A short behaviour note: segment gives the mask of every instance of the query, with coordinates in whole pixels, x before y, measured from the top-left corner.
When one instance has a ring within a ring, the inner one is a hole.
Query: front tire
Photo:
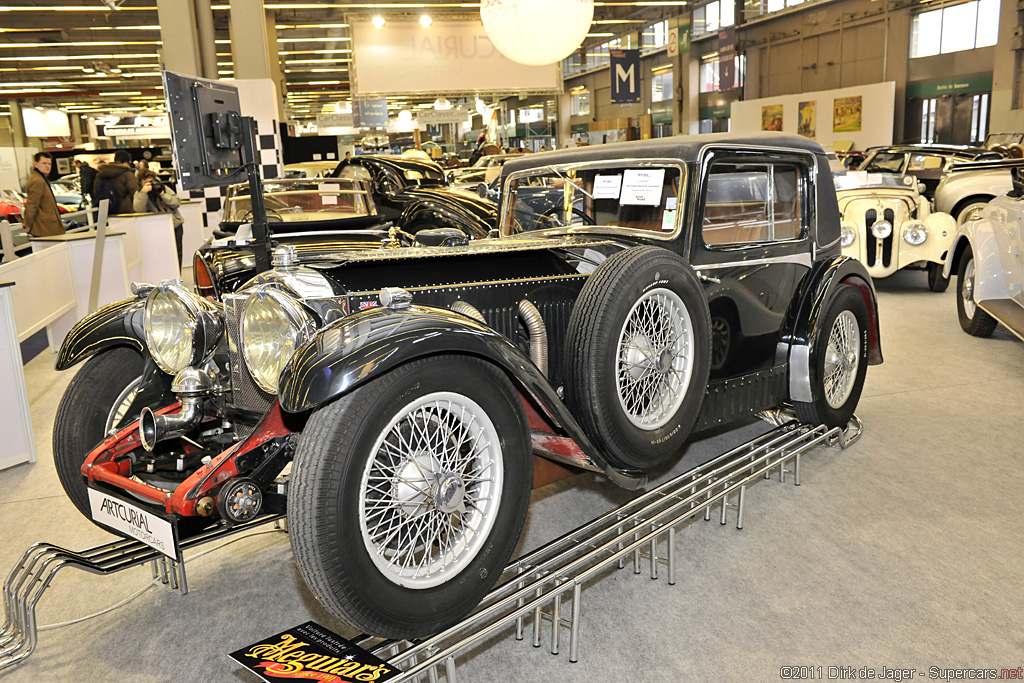
[[[832,427],[846,427],[854,412],[861,394],[866,374],[869,334],[867,307],[859,292],[852,287],[841,285],[832,298],[817,328],[811,360],[812,402],[794,402],[795,411],[800,421]]]
[[[950,283],[950,279],[943,276],[943,264],[929,262],[927,265],[928,286],[931,291],[938,293],[946,291]]]
[[[81,513],[91,520],[86,478],[80,472],[86,457],[113,429],[137,417],[126,415],[124,410],[132,403],[133,393],[139,386],[144,365],[142,356],[134,350],[124,346],[99,353],[87,361],[68,386],[57,409],[53,432],[53,455],[58,478],[67,495]]]
[[[449,356],[423,359],[398,368],[313,413],[300,440],[294,460],[287,512],[296,564],[313,593],[336,617],[357,629],[386,638],[425,637],[459,621],[472,611],[500,576],[518,540],[526,514],[532,482],[532,459],[525,415],[518,393],[503,372],[480,359]]]
[[[991,335],[997,326],[997,320],[979,307],[975,298],[976,285],[975,270],[975,263],[972,250],[969,245],[961,255],[958,273],[958,292],[957,303],[958,317],[961,328],[970,335],[980,337],[986,337]]]

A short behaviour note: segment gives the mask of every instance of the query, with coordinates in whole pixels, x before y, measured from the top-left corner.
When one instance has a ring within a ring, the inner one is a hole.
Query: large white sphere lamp
[[[594,8],[593,0],[483,0],[481,7],[481,17],[486,33],[497,50],[514,62],[532,66],[552,64],[569,56],[577,49],[588,33],[593,20]]]

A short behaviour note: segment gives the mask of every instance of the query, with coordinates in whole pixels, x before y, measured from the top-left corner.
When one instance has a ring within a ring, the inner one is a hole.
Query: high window
[[[590,98],[590,93],[586,90],[580,90],[571,93],[570,110],[570,114],[573,116],[590,115],[591,111]]]
[[[998,40],[999,0],[975,0],[964,3],[917,14],[912,18],[910,49],[910,58],[917,58],[995,45]]]
[[[643,50],[654,49],[663,47],[667,44],[668,30],[668,22],[665,20],[644,28],[640,37],[640,48]]]
[[[736,88],[742,87],[744,82],[745,66],[745,56],[738,54],[735,58],[734,83],[730,86],[723,88],[719,81],[720,79],[719,59],[716,57],[702,61],[699,74],[699,92],[705,93],[718,91],[723,89]]]
[[[652,103],[667,101],[673,100],[673,71],[669,67],[668,69],[654,70],[651,77],[652,89]]]
[[[735,7],[734,0],[716,0],[695,10],[693,14],[693,32],[697,34],[717,31],[721,28],[732,26],[735,22]]]

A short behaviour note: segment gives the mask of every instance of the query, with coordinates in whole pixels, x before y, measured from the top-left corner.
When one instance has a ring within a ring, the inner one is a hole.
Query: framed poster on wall
[[[862,95],[836,98],[834,100],[833,132],[857,132],[862,130]]]
[[[768,105],[762,107],[762,123],[761,130],[768,131],[783,131],[783,118],[784,106],[780,104],[774,104]]]
[[[798,106],[798,119],[797,134],[811,138],[815,138],[816,134],[816,101],[809,101],[805,102],[800,102]]]

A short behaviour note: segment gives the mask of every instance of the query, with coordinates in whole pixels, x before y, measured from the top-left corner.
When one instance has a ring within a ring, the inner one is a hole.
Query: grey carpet
[[[627,570],[608,572],[584,590],[580,662],[568,662],[566,641],[558,657],[536,648],[503,634],[459,659],[458,681],[778,681],[783,666],[844,667],[911,668],[927,679],[930,667],[1000,668],[1020,665],[1024,647],[1020,616],[1024,611],[1024,547],[1021,407],[1024,403],[1024,345],[1000,328],[991,339],[970,338],[957,325],[954,290],[931,294],[921,273],[904,273],[878,283],[885,365],[870,368],[859,413],[865,424],[865,436],[846,452],[822,448],[803,460],[801,487],[766,480],[750,488],[744,530],[696,520],[676,537],[679,561],[676,586]],[[228,652],[312,618],[341,633],[352,635],[316,605],[297,574],[285,533],[268,532],[239,540],[188,564],[191,593],[184,597],[157,586],[115,611],[77,625],[41,632],[36,652],[25,664],[1,676],[6,681],[256,681],[226,656]],[[54,409],[71,375],[52,372],[50,353],[29,362],[26,371],[41,462],[0,472],[0,572],[6,573],[28,545],[42,540],[77,549],[99,544],[110,537],[83,519],[61,493],[48,449]],[[597,477],[583,474],[535,492],[522,547],[532,548],[615,506],[629,495]],[[39,605],[40,625],[91,615],[151,583],[148,567],[98,578],[69,569],[60,574]],[[766,429],[753,422],[697,438],[657,480],[677,474]]]

